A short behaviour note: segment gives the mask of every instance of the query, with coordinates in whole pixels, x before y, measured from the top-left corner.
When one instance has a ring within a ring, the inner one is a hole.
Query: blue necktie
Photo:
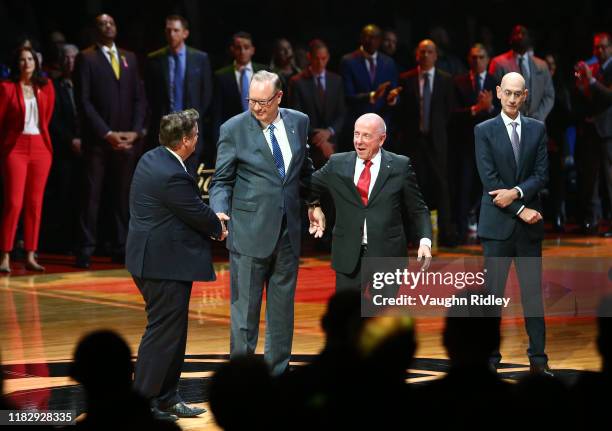
[[[241,89],[240,87],[241,95],[241,99],[243,111],[247,111],[249,106],[248,100],[249,94],[249,81],[247,73],[247,68],[243,67],[240,77],[241,81]]]
[[[184,79],[178,54],[173,54],[174,62],[174,73],[173,104],[173,111],[183,111],[183,91]]]
[[[274,160],[281,179],[285,179],[285,168],[283,156],[278,142],[275,136],[274,131],[275,127],[272,123],[269,126],[269,133],[270,141],[272,145],[272,151]]]

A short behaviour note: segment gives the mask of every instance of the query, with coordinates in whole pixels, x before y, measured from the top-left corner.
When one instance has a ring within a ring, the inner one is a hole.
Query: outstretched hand
[[[309,222],[310,222],[309,231],[310,234],[314,235],[315,238],[322,238],[325,228],[325,216],[321,208],[317,206],[313,208],[309,208],[308,212]]]

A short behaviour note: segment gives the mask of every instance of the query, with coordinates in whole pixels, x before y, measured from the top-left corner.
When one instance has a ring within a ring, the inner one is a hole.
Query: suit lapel
[[[100,46],[96,45],[97,55],[97,61],[101,69],[106,70],[106,72],[109,76],[111,78],[115,81],[117,81],[115,74],[110,63],[105,54]]]
[[[290,114],[285,110],[281,108],[280,111],[281,117],[283,121],[286,133],[290,146],[292,154],[291,160],[286,173],[285,180],[288,178],[289,173],[291,173],[294,166],[300,150],[300,145],[297,134],[296,126]]]
[[[392,169],[391,159],[387,153],[387,152],[381,149],[381,163],[378,175],[371,192],[368,201],[368,205],[372,203],[382,189],[383,186],[389,177]]]
[[[169,69],[168,48],[165,48],[162,54],[158,59],[160,63],[159,66],[161,69],[164,84],[164,88],[166,92],[167,96],[168,104],[171,99],[171,93],[169,77]],[[170,106],[167,107],[170,108]]]
[[[529,121],[525,116],[521,116],[521,133],[519,149],[519,164],[517,174],[517,180],[520,178],[525,165],[525,157],[528,152],[528,146],[531,141],[531,125]]]
[[[271,151],[265,138],[260,125],[257,119],[253,117],[252,113],[248,113],[250,121],[250,130],[249,134],[251,139],[260,150],[272,169],[277,173],[277,168]],[[280,182],[280,176],[277,176]]]
[[[184,79],[183,88],[184,86],[183,95],[183,108],[190,106],[189,96],[191,93],[189,87],[192,81],[190,78],[191,71],[193,64],[193,53],[190,47],[186,47],[185,56],[186,54],[186,62],[184,75]]]

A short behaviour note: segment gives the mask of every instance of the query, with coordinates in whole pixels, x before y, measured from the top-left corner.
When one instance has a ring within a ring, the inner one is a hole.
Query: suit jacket
[[[597,72],[597,81],[590,86],[592,99],[591,110],[598,135],[604,138],[612,138],[612,62],[608,62],[607,67]]]
[[[474,117],[471,112],[471,106],[477,103],[478,94],[474,87],[470,72],[462,75],[457,76],[453,79],[454,87],[453,132],[454,137],[461,146],[467,143],[473,143],[474,135],[473,129],[475,125],[499,114],[500,110],[500,103],[496,96],[496,82],[494,77],[487,73],[482,87],[483,90],[491,91],[493,96],[493,109],[489,112],[480,112]],[[473,155],[473,147],[471,151]]]
[[[25,101],[20,83],[8,82],[0,82],[0,157],[5,157],[14,147],[18,138],[23,132],[25,121]],[[38,126],[43,140],[49,151],[53,151],[48,128],[53,112],[55,100],[55,93],[53,84],[50,80],[47,84],[39,88],[35,88],[35,95],[38,108],[39,122]]]
[[[214,86],[213,115],[213,135],[214,141],[217,141],[219,134],[219,129],[223,123],[234,116],[243,112],[240,89],[236,80],[234,66],[235,65],[231,64],[214,72],[214,78],[215,82]],[[261,70],[269,69],[264,65],[252,62],[253,74]]]
[[[334,129],[335,133],[334,138],[339,134],[343,126],[345,114],[344,91],[341,77],[333,72],[326,71],[325,83],[325,95],[323,101],[318,96],[316,85],[310,69],[305,69],[300,73],[291,78],[289,85],[289,107],[298,111],[303,112],[309,117],[310,121],[309,135],[311,135],[314,129],[325,129],[330,127]]]
[[[420,96],[418,68],[414,68],[400,75],[400,81],[399,85],[403,87],[395,112],[395,123],[400,136],[396,141],[396,153],[407,154],[408,147],[420,133]],[[453,104],[453,84],[452,77],[447,73],[436,68],[434,77],[430,111],[430,132],[433,144],[440,160],[445,162],[448,136],[447,129],[452,114]]]
[[[340,65],[340,71],[343,81],[348,112],[345,126],[347,130],[352,130],[355,120],[360,116],[366,113],[373,112],[383,116],[388,125],[390,121],[389,114],[385,111],[386,101],[385,97],[381,98],[374,104],[370,104],[370,92],[375,91],[379,85],[387,81],[391,82],[389,90],[396,87],[398,83],[398,72],[395,62],[391,58],[379,51],[377,55],[376,70],[374,82],[371,83],[367,62],[360,50],[356,50],[342,57]]]
[[[549,70],[545,61],[537,57],[530,55],[529,60],[530,78],[527,84],[529,91],[528,99],[521,109],[523,115],[544,121],[552,109],[554,104],[555,98],[554,88]],[[513,72],[521,73],[520,67],[517,62],[514,51],[510,50],[492,59],[489,68],[489,73],[494,76],[496,80],[496,85],[500,83],[502,78],[506,73]]]
[[[500,114],[495,117],[477,125],[474,130],[475,136],[475,152],[477,168],[483,185],[483,192],[478,229],[478,234],[481,238],[501,240],[509,239],[517,223],[524,223],[516,214],[522,205],[529,208],[542,212],[542,205],[538,194],[545,186],[548,180],[547,137],[544,123],[521,115],[520,161],[517,168],[509,136]],[[493,202],[493,197],[488,194],[491,190],[502,189],[510,189],[518,185],[524,193],[523,198],[516,200],[506,208],[499,208]],[[530,236],[540,239],[544,236],[544,225],[542,220],[534,225],[527,225]]]
[[[82,135],[84,139],[83,145],[104,144],[104,137],[110,131],[132,131],[140,134],[143,130],[146,111],[146,103],[143,87],[138,72],[138,65],[136,57],[132,52],[117,48],[119,53],[120,79],[116,78],[110,63],[101,49],[97,44],[79,53],[76,60],[74,77],[77,107],[82,119]]]
[[[187,281],[207,281],[215,279],[210,248],[210,236],[219,237],[221,232],[221,225],[215,213],[202,201],[195,181],[183,168],[175,156],[161,145],[141,156],[134,174],[130,191],[130,218],[126,249],[126,267],[132,275],[140,278]]]
[[[148,54],[146,66],[145,79],[147,99],[151,114],[150,136],[154,146],[158,145],[159,123],[162,116],[170,113],[170,96],[169,65],[168,61],[169,51],[168,46]],[[210,106],[213,95],[213,83],[211,66],[208,54],[190,47],[186,47],[186,66],[184,84],[183,109],[194,108],[200,113],[200,121],[206,114]],[[199,136],[203,136],[202,130]]]
[[[209,194],[211,206],[216,213],[223,212],[231,216],[227,246],[230,251],[258,258],[270,257],[275,247],[282,223],[283,215],[286,214],[287,227],[292,248],[296,256],[300,256],[301,216],[300,183],[308,180],[313,170],[312,162],[308,156],[307,142],[309,117],[300,112],[280,107],[280,113],[284,123],[292,154],[292,158],[284,180],[280,178],[271,152],[259,122],[247,111],[233,117],[221,126],[218,144],[216,165]]]
[[[360,260],[360,250],[364,221],[367,217],[368,257],[398,257],[407,255],[407,237],[406,226],[411,222],[420,238],[432,238],[432,228],[428,208],[423,199],[409,159],[381,149],[381,167],[369,197],[368,204],[364,205],[354,183],[355,164],[357,155],[355,151],[334,154],[326,164],[312,175],[310,186],[312,193],[312,199],[316,199],[325,191],[329,191],[334,201],[336,213],[336,221],[332,234],[332,268],[343,273],[352,273]]]
[[[72,140],[80,137],[80,126],[76,109],[76,97],[70,95],[70,90],[63,78],[59,78],[53,81],[56,96],[53,114],[49,128],[55,150],[65,154],[70,154]]]

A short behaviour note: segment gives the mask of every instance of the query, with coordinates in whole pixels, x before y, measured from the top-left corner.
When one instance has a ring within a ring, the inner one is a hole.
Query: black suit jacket
[[[419,133],[420,115],[420,98],[418,68],[414,68],[400,75],[399,85],[403,87],[395,113],[396,117],[394,122],[397,126],[400,137],[396,142],[396,152],[403,154],[408,154],[408,148]],[[452,76],[436,67],[434,77],[430,111],[430,132],[433,144],[438,155],[438,159],[445,162],[447,151],[447,131],[453,108],[453,85]]]
[[[454,77],[454,97],[452,127],[454,140],[463,148],[469,144],[473,143],[474,135],[474,126],[479,123],[495,116],[499,114],[500,110],[499,100],[496,96],[496,85],[495,78],[491,75],[487,73],[483,84],[483,90],[491,91],[493,96],[493,109],[489,112],[480,112],[476,115],[472,115],[470,107],[477,103],[478,92],[475,90],[470,73]],[[473,147],[469,145],[470,150],[473,154]]]
[[[120,79],[116,78],[110,63],[99,46],[95,45],[81,52],[76,59],[74,78],[77,104],[77,108],[82,119],[82,135],[84,139],[83,145],[97,144],[104,143],[104,137],[110,131],[132,131],[140,134],[143,129],[146,110],[146,103],[143,87],[138,72],[138,63],[135,55],[131,52],[118,48],[120,69]]]
[[[214,72],[215,87],[213,105],[213,136],[215,143],[219,136],[219,129],[224,122],[243,111],[240,91],[236,79],[234,66],[231,64]],[[262,64],[252,63],[253,74],[261,70],[267,70],[268,68]]]
[[[475,127],[475,151],[477,167],[483,186],[483,193],[477,234],[482,238],[500,240],[508,239],[514,231],[517,223],[524,223],[516,214],[522,205],[529,208],[542,212],[542,206],[539,195],[540,191],[544,188],[548,180],[547,137],[544,122],[521,116],[520,159],[517,167],[509,136],[500,114],[494,118],[479,124]],[[523,198],[515,200],[511,205],[503,209],[496,206],[488,192],[498,189],[510,189],[518,185],[524,193]],[[534,225],[527,225],[530,236],[541,239],[544,233],[544,225],[542,220]]]
[[[177,158],[161,145],[141,156],[134,174],[130,192],[130,218],[126,249],[126,265],[129,272],[138,278],[187,281],[207,281],[215,279],[211,253],[210,236],[219,237],[221,232],[221,225],[216,215],[201,199],[196,182],[183,168]]]
[[[145,83],[147,98],[151,114],[151,120],[150,135],[153,146],[158,145],[159,123],[162,116],[170,113],[170,90],[168,57],[170,48],[164,47],[148,55],[145,73]],[[208,54],[187,46],[186,51],[186,66],[184,84],[184,98],[183,109],[195,108],[200,115],[200,119],[204,118],[210,106],[213,95],[213,83],[211,66]],[[203,136],[202,130],[199,136]],[[202,125],[200,120],[200,131]]]
[[[70,96],[69,89],[66,82],[61,77],[53,81],[55,89],[55,104],[51,121],[49,127],[55,154],[60,155],[70,154],[72,140],[80,137],[80,126],[76,110],[76,96],[74,99],[75,105],[73,105],[73,101]]]
[[[336,212],[336,223],[333,229],[332,254],[332,268],[339,272],[350,273],[355,270],[360,258],[360,253],[363,225],[367,214],[368,257],[399,257],[407,255],[407,224],[412,223],[419,238],[433,238],[429,210],[422,197],[415,175],[408,158],[381,149],[381,167],[368,201],[368,206],[364,205],[354,183],[355,164],[357,155],[354,151],[350,152],[334,154],[326,164],[312,175],[310,186],[312,193],[311,199],[315,200],[325,191],[329,191],[334,201]]]
[[[304,113],[309,116],[310,121],[309,136],[316,129],[326,129],[331,127],[335,130],[334,140],[341,131],[344,122],[345,110],[343,85],[341,76],[327,70],[325,79],[326,83],[324,96],[323,100],[319,97],[313,76],[309,68],[305,70],[291,78],[289,85],[289,107],[296,110]]]

